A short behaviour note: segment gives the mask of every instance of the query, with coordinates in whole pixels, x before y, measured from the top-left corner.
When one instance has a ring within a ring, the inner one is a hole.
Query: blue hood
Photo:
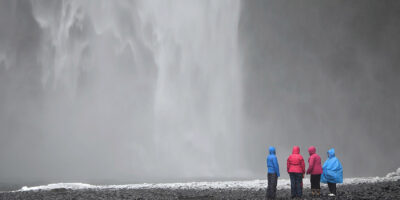
[[[328,153],[328,158],[332,158],[335,157],[335,152],[334,148],[330,148],[332,149],[328,150],[327,155]]]
[[[276,153],[275,147],[271,146],[269,148],[269,152],[271,155],[275,155]]]

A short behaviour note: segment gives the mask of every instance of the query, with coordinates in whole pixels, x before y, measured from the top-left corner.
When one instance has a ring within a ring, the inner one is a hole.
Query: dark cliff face
[[[314,144],[319,154],[324,155],[329,148],[335,147],[344,167],[345,176],[355,176],[382,175],[398,167],[400,163],[395,157],[400,148],[399,124],[400,120],[400,78],[400,61],[399,57],[400,49],[400,3],[396,1],[377,2],[373,1],[354,2],[344,1],[296,1],[243,1],[240,25],[240,43],[244,59],[243,63],[246,119],[246,144],[249,156],[249,165],[260,173],[264,171],[264,167],[259,159],[264,155],[269,145],[275,145],[279,154],[280,162],[284,163],[292,145],[300,145],[303,150]]]

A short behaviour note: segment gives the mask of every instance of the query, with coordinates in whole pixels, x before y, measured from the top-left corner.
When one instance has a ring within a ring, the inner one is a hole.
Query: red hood
[[[289,157],[287,161],[287,171],[290,173],[305,173],[305,165],[303,157],[300,154],[300,150],[299,146],[294,146],[293,149],[292,153]]]
[[[299,154],[300,152],[300,150],[299,146],[294,146],[292,152],[292,154]]]
[[[316,153],[316,148],[314,146],[310,146],[312,147],[308,147],[310,148],[308,149],[309,155],[312,155]]]

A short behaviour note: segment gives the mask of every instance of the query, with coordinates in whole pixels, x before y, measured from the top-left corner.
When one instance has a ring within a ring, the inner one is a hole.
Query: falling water
[[[36,66],[35,84],[29,83],[42,93],[35,95],[36,103],[23,106],[18,102],[20,110],[31,108],[25,118],[33,128],[19,130],[15,135],[29,133],[30,143],[25,146],[27,153],[20,162],[27,157],[34,161],[26,167],[18,165],[21,172],[29,168],[31,179],[70,180],[152,180],[207,177],[237,177],[243,174],[239,162],[241,154],[239,140],[242,95],[241,88],[240,57],[238,53],[238,25],[240,9],[239,1],[94,1],[71,1],[36,1],[14,4],[15,12],[24,4],[31,12],[37,32],[25,33],[37,38],[35,43],[25,52],[33,57],[27,64]],[[9,161],[4,171],[10,170],[18,161]],[[10,60],[5,60],[6,68],[13,68]],[[18,140],[16,146],[24,146],[23,142]],[[43,168],[41,163],[48,163],[49,168]],[[26,92],[27,99],[33,98]]]
[[[175,168],[177,163],[186,165],[182,171],[178,172],[189,176],[195,167],[197,175],[206,176],[216,172],[221,173],[221,167],[231,173],[228,167],[234,164],[232,155],[238,156],[238,145],[231,141],[237,141],[237,134],[240,129],[239,121],[241,97],[238,48],[237,43],[239,12],[239,1],[202,1],[192,2],[182,1],[174,5],[172,1],[156,2],[146,0],[141,17],[152,26],[154,37],[152,43],[155,62],[158,70],[154,106],[156,128],[154,138],[155,143],[159,148],[156,157],[164,158],[170,161],[170,168]]]

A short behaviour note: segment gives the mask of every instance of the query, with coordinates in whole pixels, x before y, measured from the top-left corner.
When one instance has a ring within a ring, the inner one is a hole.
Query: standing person
[[[335,151],[332,147],[327,153],[328,154],[328,158],[325,162],[323,166],[323,172],[321,176],[321,182],[329,184],[328,185],[330,193],[329,196],[336,196],[336,184],[339,183],[343,183],[343,168],[340,162],[335,156]]]
[[[313,197],[318,196],[320,196],[320,180],[322,172],[321,160],[320,156],[316,153],[316,149],[314,146],[310,146],[308,150],[310,156],[308,160],[309,167],[307,171],[307,174],[311,174],[310,179],[312,195]]]
[[[277,180],[280,175],[278,161],[276,155],[276,151],[274,147],[270,145],[269,150],[269,154],[267,158],[268,176],[267,198],[268,199],[274,199],[276,198],[276,194]]]
[[[298,197],[301,198],[302,196],[302,178],[304,177],[305,171],[305,165],[303,157],[300,154],[300,149],[298,146],[294,146],[293,149],[292,154],[288,157],[287,162],[287,172],[289,173],[291,184],[291,197],[294,198]]]

